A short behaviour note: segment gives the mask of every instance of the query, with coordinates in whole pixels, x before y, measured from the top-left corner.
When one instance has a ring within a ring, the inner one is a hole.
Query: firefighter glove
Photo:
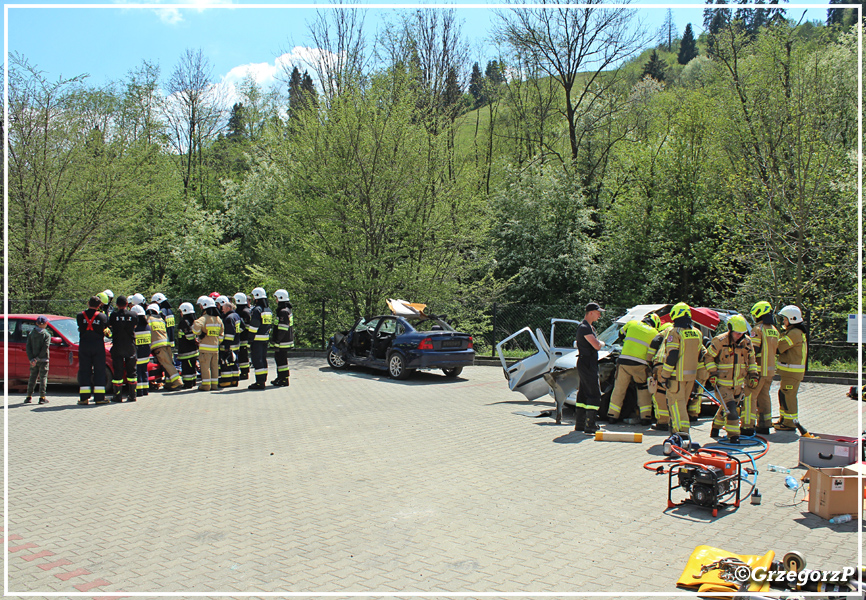
[[[759,380],[758,376],[756,375],[750,375],[748,379],[748,386],[753,389],[757,387]]]
[[[708,380],[708,386],[711,387],[715,387],[717,383],[717,379],[715,375],[712,375]]]

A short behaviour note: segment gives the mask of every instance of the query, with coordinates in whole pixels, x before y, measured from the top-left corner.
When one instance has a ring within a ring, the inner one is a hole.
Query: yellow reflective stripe
[[[154,342],[151,347],[152,350],[157,349],[161,347],[165,347],[169,346],[169,342],[166,340],[161,340],[163,341]]]
[[[200,352],[201,351],[209,351],[214,352],[218,351],[219,345],[201,343],[199,347]]]

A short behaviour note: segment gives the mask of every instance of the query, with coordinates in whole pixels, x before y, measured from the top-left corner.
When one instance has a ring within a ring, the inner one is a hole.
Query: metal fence
[[[583,308],[572,305],[536,305],[501,303],[487,303],[472,299],[464,299],[459,302],[429,306],[428,310],[445,318],[455,328],[473,335],[478,356],[496,357],[495,346],[502,340],[524,327],[530,327],[533,332],[539,327],[548,337],[551,317],[578,320],[583,319]],[[324,349],[330,336],[353,325],[355,318],[347,308],[345,302],[335,299],[293,297],[292,301],[295,327],[296,348]],[[850,362],[857,359],[857,345],[846,342],[848,318],[846,314],[815,312],[806,309],[804,316],[809,329],[810,349],[809,358],[828,365],[836,360]],[[10,298],[9,313],[40,313],[73,316],[85,308],[87,303],[86,298],[40,300],[34,299]],[[609,306],[595,327],[600,333],[617,318],[625,313],[629,307]],[[560,346],[571,346],[576,327],[557,327],[555,345]],[[535,350],[528,336],[520,336],[508,344],[508,349],[518,354]],[[169,302],[176,310],[181,302],[195,302],[196,298],[170,298]]]

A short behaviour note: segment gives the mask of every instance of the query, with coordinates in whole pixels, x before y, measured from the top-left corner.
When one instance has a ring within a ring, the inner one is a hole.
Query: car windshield
[[[623,324],[615,322],[596,337],[607,347],[613,347],[618,337]]]
[[[71,344],[79,344],[79,333],[76,321],[73,319],[58,319],[50,321],[50,325],[62,334]]]

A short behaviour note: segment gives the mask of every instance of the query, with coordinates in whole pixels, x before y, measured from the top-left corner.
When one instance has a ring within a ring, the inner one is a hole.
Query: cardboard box
[[[858,439],[850,437],[824,434],[815,434],[815,438],[800,437],[799,442],[799,464],[806,466],[820,468],[828,468],[849,465],[858,461]]]
[[[857,518],[858,510],[863,498],[864,487],[858,476],[858,468],[841,467],[827,468],[819,468],[809,467],[809,474],[810,485],[808,511],[825,519],[844,514],[850,514]]]

